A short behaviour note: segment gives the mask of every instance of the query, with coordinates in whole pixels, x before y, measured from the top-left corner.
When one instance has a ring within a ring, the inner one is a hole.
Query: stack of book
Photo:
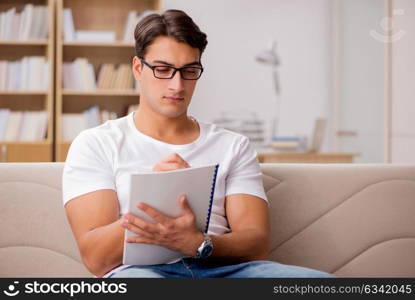
[[[78,58],[71,62],[63,63],[63,89],[76,90],[93,91],[97,89],[104,90],[134,90],[135,81],[131,70],[131,66],[127,64],[121,64],[117,65],[111,64],[102,64],[99,69],[98,75],[98,79],[97,81],[93,65],[85,58]]]
[[[12,111],[9,109],[0,109],[0,141],[13,142],[34,142],[43,140],[46,136],[48,119],[46,111]]]
[[[134,78],[131,70],[131,66],[127,64],[120,64],[117,66],[113,64],[102,64],[99,71],[98,75],[97,86],[98,89],[108,89],[129,90],[134,89]]]
[[[239,133],[248,137],[251,143],[255,146],[263,144],[264,140],[264,125],[263,121],[259,119],[255,112],[243,111],[244,110],[239,111],[235,110],[236,111],[223,111],[218,118],[214,119],[213,123],[225,129]]]
[[[0,90],[9,91],[44,91],[48,89],[49,85],[49,64],[43,56],[28,56],[16,61],[0,61]]]
[[[63,88],[66,89],[79,90],[83,90],[87,91],[96,89],[95,72],[92,64],[90,64],[86,58],[76,58],[73,62],[63,63]]]
[[[15,6],[6,11],[0,13],[0,40],[33,40],[46,39],[48,36],[48,10],[46,6],[26,4],[21,12],[17,12]]]
[[[63,141],[71,142],[80,132],[86,129],[94,127],[106,122],[107,120],[116,119],[117,117],[117,113],[105,110],[100,111],[99,106],[95,105],[80,113],[66,113],[62,114],[62,137]]]
[[[81,113],[62,113],[62,137],[63,141],[67,142],[71,142],[80,132],[86,129],[97,126],[104,123],[109,120],[113,120],[118,118],[117,112],[105,110],[100,110],[98,106],[94,105],[89,108]],[[126,110],[127,114],[137,110],[139,104],[130,104]]]
[[[298,150],[301,146],[301,142],[299,137],[291,136],[276,136],[272,138],[271,145],[275,150],[286,151],[294,151]]]

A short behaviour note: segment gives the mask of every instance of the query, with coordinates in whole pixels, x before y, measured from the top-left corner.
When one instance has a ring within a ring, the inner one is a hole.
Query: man
[[[324,277],[329,275],[323,272],[265,261],[269,248],[269,234],[268,205],[261,179],[261,173],[256,156],[246,137],[191,118],[186,114],[196,85],[203,71],[201,56],[207,44],[206,36],[184,11],[169,10],[161,15],[155,14],[148,16],[138,24],[135,31],[136,55],[133,60],[133,73],[140,86],[140,104],[137,111],[127,116],[84,131],[74,140],[69,151],[63,175],[63,197],[68,218],[80,250],[85,265],[96,277]],[[204,235],[196,229],[194,216],[184,197],[178,199],[182,212],[179,218],[169,218],[147,205],[138,202],[137,206],[157,222],[149,223],[127,212],[128,192],[128,177],[131,173],[150,170],[158,172],[214,163],[220,163],[208,234]],[[150,266],[122,266],[124,235],[125,228],[137,234],[126,242],[155,244],[183,253],[187,258],[167,264]]]

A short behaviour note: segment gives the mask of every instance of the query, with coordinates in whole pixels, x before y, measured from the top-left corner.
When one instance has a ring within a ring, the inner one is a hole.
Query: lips
[[[177,103],[184,101],[183,100],[185,99],[182,97],[166,97],[164,98],[170,102]]]

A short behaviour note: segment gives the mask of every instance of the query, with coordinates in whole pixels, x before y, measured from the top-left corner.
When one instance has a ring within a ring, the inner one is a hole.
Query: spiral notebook
[[[170,171],[132,174],[130,178],[130,194],[128,207],[130,212],[147,221],[154,222],[150,217],[136,207],[137,202],[143,202],[148,204],[168,216],[173,217],[178,217],[181,213],[181,209],[179,203],[179,195],[186,194],[189,205],[196,217],[196,224],[199,230],[207,233],[209,224],[217,174],[219,166],[218,164],[205,166],[181,169]],[[176,252],[160,246],[141,243],[128,243],[124,240],[123,264],[128,265],[148,265],[169,263],[184,257],[182,253]],[[131,236],[136,236],[136,233],[126,229],[125,234],[125,240]]]

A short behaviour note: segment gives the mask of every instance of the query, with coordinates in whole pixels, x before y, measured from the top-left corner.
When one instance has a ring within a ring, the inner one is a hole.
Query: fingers
[[[185,168],[189,168],[190,166],[180,155],[176,153],[173,153],[163,159],[159,162],[153,167],[153,171],[167,171]]]
[[[153,171],[168,171],[180,169],[186,168],[188,167],[182,164],[176,163],[159,163],[154,166]]]
[[[125,223],[122,223],[122,227],[123,227],[133,232],[134,233],[139,235],[140,237],[150,239],[154,239],[154,235],[148,232],[147,232],[136,226],[127,222],[123,222]],[[128,242],[128,237],[127,240]]]
[[[123,227],[128,229],[136,233],[141,234],[145,232],[151,235],[155,234],[159,231],[156,225],[143,220],[140,218],[136,216],[130,216],[129,214],[125,214],[123,218],[123,222],[121,224]]]
[[[151,238],[147,238],[138,236],[134,237],[128,237],[126,240],[127,243],[141,243],[157,245],[161,245],[158,241]]]
[[[182,210],[184,214],[192,214],[193,216],[193,213],[189,205],[187,200],[187,196],[185,195],[181,195],[179,199],[179,203]]]
[[[167,163],[171,162],[175,162],[180,163],[189,167],[188,163],[178,154],[177,153],[173,153],[171,154],[160,161],[161,162]]]
[[[146,213],[149,216],[154,220],[159,223],[161,224],[165,224],[168,220],[168,217],[167,217],[160,212],[149,205],[142,202],[139,202],[137,205],[139,209]]]

